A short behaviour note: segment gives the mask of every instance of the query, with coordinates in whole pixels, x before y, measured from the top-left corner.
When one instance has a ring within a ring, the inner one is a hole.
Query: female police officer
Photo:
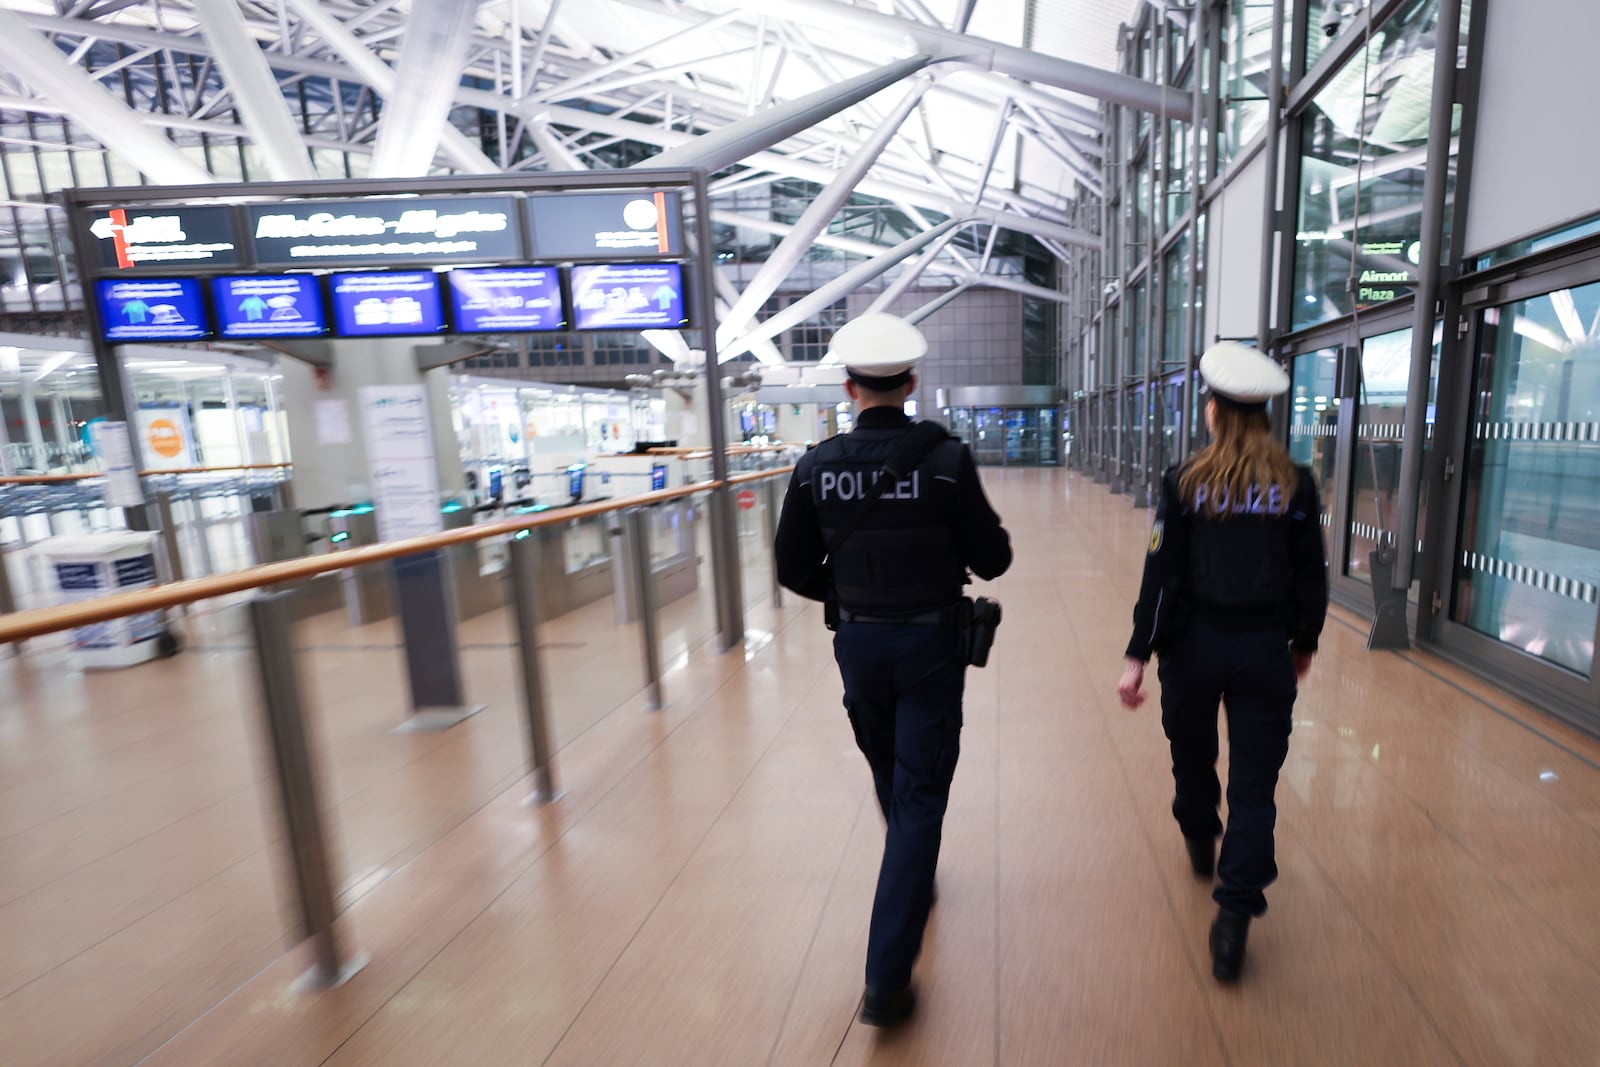
[[[1310,471],[1296,466],[1272,435],[1265,402],[1287,391],[1290,379],[1274,361],[1243,345],[1221,344],[1205,352],[1199,368],[1210,394],[1205,411],[1213,442],[1185,464],[1165,473],[1119,695],[1128,709],[1140,707],[1144,667],[1153,652],[1159,653],[1163,727],[1170,742],[1176,793],[1173,808],[1196,875],[1209,880],[1216,868],[1218,913],[1209,934],[1214,976],[1226,982],[1237,978],[1242,966],[1250,920],[1266,912],[1264,889],[1274,881],[1275,786],[1287,753],[1297,681],[1308,672],[1326,616],[1328,585],[1316,487]],[[1215,854],[1220,786],[1216,771],[1219,701],[1227,707],[1230,755],[1228,821],[1219,863]]]

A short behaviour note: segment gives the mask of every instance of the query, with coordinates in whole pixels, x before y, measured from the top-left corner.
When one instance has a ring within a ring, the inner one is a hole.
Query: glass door
[[[1005,461],[1007,465],[1035,466],[1039,465],[1040,439],[1038,408],[1012,408],[1006,410],[1004,418],[1006,430]]]
[[[1521,677],[1533,677],[1580,700],[1590,716],[1600,690],[1595,682],[1594,658],[1600,599],[1600,308],[1600,282],[1592,281],[1482,309],[1473,318],[1476,371],[1462,463],[1459,536],[1445,641]],[[1542,287],[1536,278],[1520,288]]]
[[[1183,376],[1179,374],[1168,377],[1161,385],[1160,437],[1154,472],[1158,478],[1179,461],[1182,449],[1183,434],[1188,430],[1183,408]]]
[[[1004,465],[1007,431],[1003,408],[981,408],[973,410],[973,423],[974,437],[971,443],[975,461],[981,465]]]
[[[1413,330],[1409,327],[1363,339],[1359,358],[1354,437],[1349,467],[1350,479],[1342,575],[1352,583],[1371,588],[1370,557],[1380,546],[1392,546],[1398,524],[1400,470],[1406,430],[1406,407],[1413,357]],[[1432,441],[1438,371],[1438,339],[1436,335],[1425,418],[1424,471]],[[1419,501],[1419,532],[1426,529],[1426,495]]]
[[[1039,464],[1045,466],[1056,466],[1061,465],[1063,438],[1061,410],[1056,408],[1038,409],[1039,431]]]
[[[1296,356],[1293,362],[1289,446],[1293,461],[1311,468],[1324,509],[1323,524],[1325,529],[1332,524],[1331,513],[1338,498],[1336,486],[1339,426],[1339,418],[1342,402],[1337,385],[1339,347],[1330,347]]]

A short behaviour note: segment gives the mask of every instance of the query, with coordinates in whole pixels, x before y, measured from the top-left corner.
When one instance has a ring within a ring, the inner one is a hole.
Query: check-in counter
[[[302,558],[307,554],[308,544],[304,516],[297,510],[250,511],[245,517],[245,529],[253,560],[258,565]],[[344,592],[339,574],[328,574],[274,588],[273,591],[293,593],[293,612],[298,620],[339,609],[344,601]],[[203,544],[205,532],[203,525],[198,532]]]
[[[540,542],[540,571],[537,584],[538,609],[543,619],[555,618],[602,599],[613,591],[609,528],[613,518],[608,515],[580,519],[573,522],[535,528],[529,534]],[[513,514],[530,514],[550,510],[543,507],[516,509]]]
[[[380,564],[354,568],[339,572],[347,618],[351,626],[362,626],[387,619],[394,614],[393,580],[390,566]],[[379,543],[376,513],[370,505],[335,511],[328,516],[329,541],[331,549],[336,552]]]
[[[488,541],[454,546],[446,550],[450,563],[451,584],[457,607],[457,620],[479,617],[506,605],[508,592],[506,583],[507,573],[503,553],[492,557]],[[465,528],[474,524],[474,510],[452,503],[443,509],[443,523],[446,530]]]

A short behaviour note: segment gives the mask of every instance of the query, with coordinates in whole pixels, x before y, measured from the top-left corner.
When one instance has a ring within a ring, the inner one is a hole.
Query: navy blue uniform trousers
[[[956,627],[948,625],[901,625],[845,622],[839,626],[833,643],[845,690],[845,703],[858,745],[871,768],[877,799],[887,823],[886,841],[873,908],[867,953],[866,984],[877,989],[896,990],[908,985],[929,914],[944,817],[959,750],[965,666],[959,653]]]
[[[1277,879],[1274,838],[1276,817],[1275,790],[1288,749],[1297,684],[1286,630],[1230,631],[1196,620],[1159,659],[1163,725],[1170,744],[1176,791],[1172,811],[1185,838],[1211,840],[1223,832],[1214,899],[1223,908],[1257,918],[1268,908],[1263,891]],[[1217,812],[1222,793],[1217,773],[1219,701],[1227,711],[1229,746],[1228,819],[1225,834]]]

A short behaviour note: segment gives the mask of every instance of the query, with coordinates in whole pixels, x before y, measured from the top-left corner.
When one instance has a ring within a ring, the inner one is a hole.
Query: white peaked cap
[[[867,313],[851,321],[835,332],[828,351],[849,371],[866,377],[889,378],[912,370],[928,351],[927,340],[918,328],[898,317],[882,313]]]
[[[1202,355],[1199,366],[1200,373],[1211,391],[1238,404],[1249,405],[1261,404],[1288,391],[1291,384],[1288,374],[1274,361],[1257,350],[1234,342],[1222,342],[1210,348]]]

